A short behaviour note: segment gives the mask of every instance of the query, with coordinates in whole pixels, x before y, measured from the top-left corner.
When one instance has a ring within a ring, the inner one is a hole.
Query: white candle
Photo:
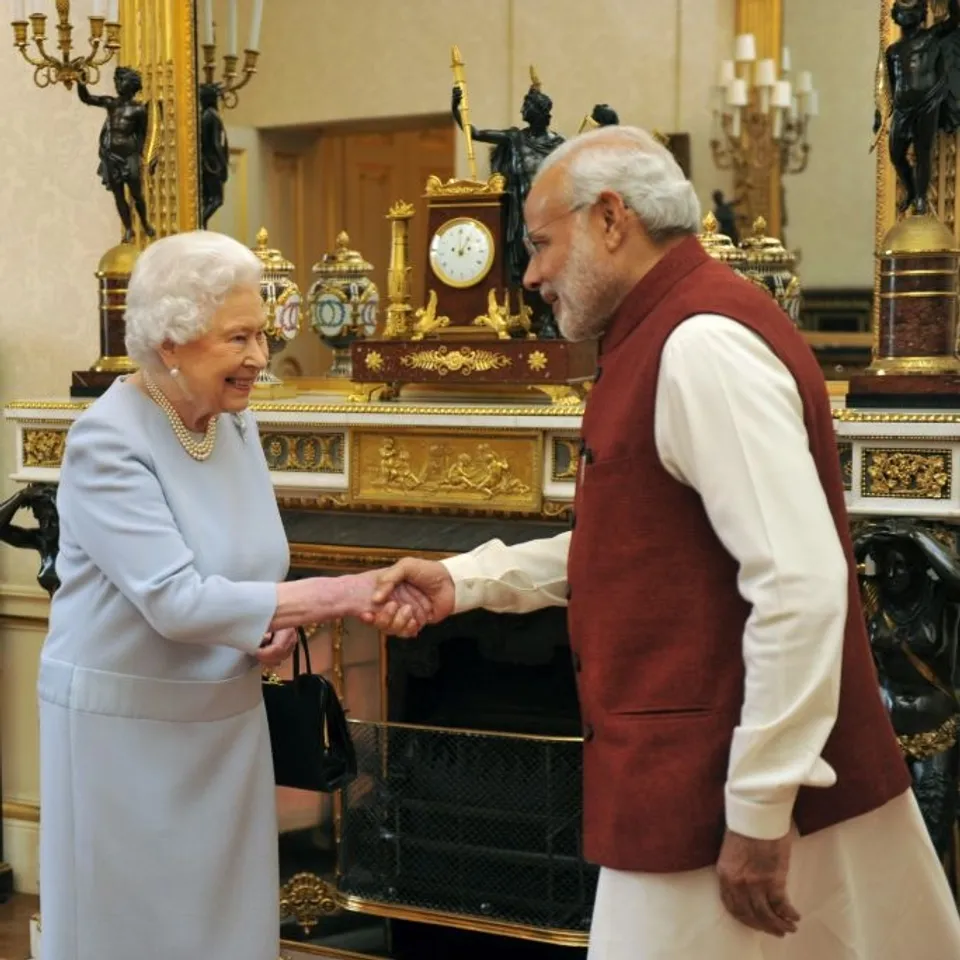
[[[253,11],[251,21],[249,42],[247,49],[254,50],[259,50],[260,34],[261,30],[263,7],[263,0],[254,0]]]
[[[805,112],[808,117],[817,117],[819,110],[819,106],[818,91],[812,90],[806,95]]]
[[[228,43],[226,51],[226,55],[237,56],[237,0],[230,0],[228,11]]]
[[[782,72],[787,73],[791,71],[791,57],[789,48],[785,46],[782,48],[781,63],[781,68]]]
[[[107,15],[107,21],[111,23],[119,23],[119,0],[110,0]]]
[[[798,77],[797,86],[797,94],[807,94],[813,89],[812,80],[812,74],[808,71],[801,71]]]
[[[22,22],[26,21],[26,0],[11,0],[12,18],[12,22]]]
[[[755,81],[757,86],[762,87],[769,88],[773,87],[776,82],[776,66],[774,60],[769,58],[758,61]]]
[[[740,136],[741,124],[741,115],[740,108],[734,108],[731,123],[731,133],[732,137],[737,138]]]
[[[752,62],[756,60],[756,46],[754,34],[741,34],[736,37],[735,44],[735,60],[742,63],[748,62]]]
[[[106,13],[106,0],[93,0],[91,15],[93,17],[105,17]]]
[[[782,137],[783,117],[783,111],[777,108],[774,112],[772,136],[774,140],[778,140]]]
[[[727,103],[732,107],[745,107],[748,102],[746,84],[745,79],[737,78],[727,87]]]
[[[798,113],[798,105],[797,96],[792,96],[788,112],[788,116],[791,121],[796,120]]]
[[[782,80],[777,82],[773,92],[773,106],[782,109],[789,109],[792,101],[792,93],[790,81]]]
[[[718,80],[718,86],[725,88],[735,79],[735,68],[732,60],[722,60],[720,66]]]
[[[213,5],[213,0],[205,0],[204,11],[204,26],[203,43],[207,45],[214,45],[214,38]]]

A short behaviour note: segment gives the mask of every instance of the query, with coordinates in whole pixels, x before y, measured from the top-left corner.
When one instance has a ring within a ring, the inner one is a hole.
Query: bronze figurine
[[[123,242],[130,243],[134,238],[130,206],[125,192],[129,191],[145,234],[149,237],[155,237],[155,231],[148,218],[143,189],[143,156],[147,143],[149,120],[149,106],[134,99],[143,87],[140,74],[130,67],[118,67],[113,75],[117,96],[91,95],[85,83],[77,82],[78,97],[84,104],[104,108],[108,114],[100,132],[98,173],[104,186],[113,193],[118,213],[124,228]],[[148,170],[152,173],[157,157],[148,160]]]
[[[960,0],[948,0],[946,17],[927,27],[928,0],[894,0],[891,19],[900,27],[902,37],[887,48],[880,64],[878,92],[885,103],[878,102],[874,120],[874,133],[879,135],[889,118],[889,155],[905,194],[898,208],[903,214],[912,207],[918,215],[927,213],[927,194],[932,174],[932,155],[938,130],[953,134],[960,124]],[[911,145],[913,149],[913,163],[910,159]]]
[[[943,859],[949,853],[958,812],[958,727],[960,723],[960,704],[956,691],[960,625],[960,564],[955,533],[942,526],[939,532],[910,518],[867,522],[856,534],[854,545],[858,565],[872,558],[877,573],[862,579],[865,615],[883,697],[913,779],[913,788],[926,825],[937,852]]]
[[[219,112],[219,104],[222,93],[220,85],[216,83],[202,83],[199,88],[200,120],[200,159],[202,208],[201,213],[203,229],[207,228],[209,220],[224,202],[224,188],[229,176],[229,147],[225,127]]]
[[[522,280],[529,261],[524,242],[523,206],[534,178],[543,160],[564,141],[564,137],[549,129],[553,102],[542,90],[531,69],[532,83],[524,98],[521,114],[527,126],[502,129],[478,129],[471,124],[471,133],[474,140],[494,145],[491,155],[490,169],[505,176],[508,194],[506,251],[511,285],[518,289],[522,289]],[[541,338],[556,338],[558,334],[550,307],[534,292],[524,290],[524,299],[533,312],[533,330]],[[459,127],[463,127],[460,109],[462,89],[454,85],[452,97],[452,114]]]
[[[59,586],[59,580],[56,573],[56,563],[59,547],[59,519],[56,502],[56,486],[48,484],[32,484],[23,488],[0,504],[0,541],[17,548],[36,550],[40,556],[40,565],[37,577],[39,584],[52,596]],[[20,510],[29,508],[37,522],[37,527],[28,528],[16,526],[13,521]]]

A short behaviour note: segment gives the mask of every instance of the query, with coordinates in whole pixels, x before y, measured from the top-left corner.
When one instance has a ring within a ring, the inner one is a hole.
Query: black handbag
[[[293,654],[293,678],[285,681],[272,672],[263,672],[262,689],[269,728],[276,785],[329,793],[341,789],[354,780],[357,774],[356,755],[342,706],[333,686],[325,676],[312,673],[306,633],[298,627],[298,642]],[[305,672],[301,673],[301,647],[304,655]]]

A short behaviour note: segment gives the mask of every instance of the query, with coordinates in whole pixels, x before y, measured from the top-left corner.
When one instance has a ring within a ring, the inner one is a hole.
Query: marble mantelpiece
[[[579,453],[580,404],[536,402],[457,402],[450,399],[357,403],[321,394],[300,394],[296,399],[253,404],[273,482],[292,543],[318,543],[311,519],[320,510],[326,514],[323,541],[339,548],[457,552],[499,535],[516,542],[552,532],[568,521]],[[960,520],[960,412],[855,410],[845,408],[841,391],[831,389],[838,446],[851,516],[890,515]],[[4,416],[15,426],[16,464],[12,479],[20,483],[56,483],[68,428],[88,402],[64,400],[17,400],[7,405]]]

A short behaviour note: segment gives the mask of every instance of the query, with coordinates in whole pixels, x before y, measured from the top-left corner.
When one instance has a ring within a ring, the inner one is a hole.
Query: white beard
[[[562,273],[553,284],[543,283],[540,294],[557,297],[552,305],[559,330],[564,338],[573,343],[596,338],[602,333],[619,300],[616,283],[597,266],[599,259],[585,230],[579,230],[574,233],[567,262]]]

